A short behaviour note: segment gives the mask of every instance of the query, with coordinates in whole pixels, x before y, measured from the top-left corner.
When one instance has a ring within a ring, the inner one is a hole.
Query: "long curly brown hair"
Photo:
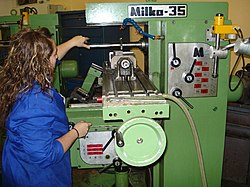
[[[53,69],[50,63],[50,58],[55,48],[55,45],[51,39],[50,39],[41,32],[30,29],[23,29],[13,36],[10,43],[9,53],[4,63],[2,68],[0,68],[0,101],[1,105],[0,110],[0,123],[2,127],[5,122],[18,95],[18,94],[22,94],[30,90],[35,81],[40,84],[42,91],[48,92],[48,89],[51,87],[53,75]]]

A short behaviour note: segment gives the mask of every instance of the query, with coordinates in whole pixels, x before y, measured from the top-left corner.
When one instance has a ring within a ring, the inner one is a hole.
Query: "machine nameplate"
[[[143,4],[145,5],[128,5],[128,14],[129,18],[147,18],[158,17],[162,18],[173,17],[187,17],[187,5],[183,4],[179,4],[163,5],[160,4],[156,5],[148,5]]]

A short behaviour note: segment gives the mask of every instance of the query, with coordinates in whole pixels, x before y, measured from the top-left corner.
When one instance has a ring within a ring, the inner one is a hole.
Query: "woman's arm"
[[[77,36],[76,36],[65,42],[57,46],[58,52],[57,51],[58,59],[61,60],[70,49],[74,47],[83,47],[89,49],[90,49],[89,45],[87,45],[87,41],[90,39],[88,37],[84,37],[79,35]]]
[[[76,139],[82,137],[86,135],[91,124],[86,122],[80,121],[74,127],[74,128],[67,133],[61,137],[57,139],[62,145],[63,147],[64,153],[69,149]]]

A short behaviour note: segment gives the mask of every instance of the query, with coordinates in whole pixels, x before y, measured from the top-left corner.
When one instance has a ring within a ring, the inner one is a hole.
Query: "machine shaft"
[[[106,48],[121,47],[119,48],[126,47],[136,47],[141,48],[143,49],[147,47],[147,43],[143,42],[136,42],[134,43],[124,43],[108,44],[91,44],[89,45],[91,49],[92,48]]]
[[[217,78],[218,76],[218,64],[219,60],[218,56],[215,56],[214,61],[213,73],[212,74],[213,78]],[[216,34],[215,49],[218,50],[219,50],[220,44],[220,34]]]

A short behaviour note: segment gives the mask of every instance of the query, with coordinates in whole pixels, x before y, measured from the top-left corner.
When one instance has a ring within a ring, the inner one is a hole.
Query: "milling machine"
[[[224,2],[214,2],[156,3],[135,2],[131,3],[94,3],[88,4],[86,9],[87,23],[90,27],[120,25],[122,29],[134,28],[144,37],[138,42],[132,42],[124,43],[122,40],[115,44],[91,44],[90,48],[110,48],[109,59],[100,67],[93,63],[81,87],[75,89],[68,100],[68,105],[66,110],[71,127],[78,121],[83,120],[93,123],[86,137],[78,139],[71,148],[71,162],[73,167],[82,174],[75,180],[73,186],[108,187],[112,186],[123,187],[131,186],[178,187],[217,187],[221,186],[222,169],[226,121],[227,102],[239,99],[242,90],[240,86],[235,92],[228,92],[229,57],[228,49],[234,47],[236,52],[249,53],[248,48],[244,46],[239,27],[231,24],[228,19],[228,4]],[[55,30],[58,23],[56,15],[33,15],[30,20],[32,27],[42,26],[37,19],[45,26]],[[76,75],[75,62],[67,65],[62,63],[56,76],[55,87],[60,90],[60,77]],[[129,48],[140,48],[145,56],[142,62]],[[238,39],[235,45],[228,41]],[[144,70],[142,71],[138,64],[143,64]],[[10,17],[10,21],[18,19],[15,17]],[[3,18],[4,22],[9,19]]]
[[[91,44],[90,48],[110,48],[109,58],[101,68],[93,64],[86,78],[88,83],[75,90],[74,97],[80,103],[69,103],[67,114],[72,125],[79,120],[83,120],[93,123],[87,136],[78,140],[71,149],[71,156],[72,166],[87,171],[93,169],[99,172],[89,172],[85,179],[85,185],[92,186],[147,186],[142,183],[133,183],[133,169],[143,169],[148,173],[144,177],[148,186],[161,187],[184,187],[204,186],[221,187],[222,168],[226,120],[227,100],[237,100],[241,91],[228,94],[229,55],[228,50],[231,46],[228,41],[238,39],[240,29],[227,20],[228,10],[228,4],[220,2],[150,3],[132,3],[101,3],[87,4],[86,17],[89,26],[121,25],[121,29],[135,28],[144,38],[138,42],[110,44]],[[144,72],[139,68],[137,59],[132,51],[123,49],[126,47],[139,47],[146,53],[144,60]],[[91,86],[96,78],[102,87],[102,94],[94,96]],[[96,99],[102,100],[102,104],[92,101]],[[107,175],[112,176],[107,180]]]

